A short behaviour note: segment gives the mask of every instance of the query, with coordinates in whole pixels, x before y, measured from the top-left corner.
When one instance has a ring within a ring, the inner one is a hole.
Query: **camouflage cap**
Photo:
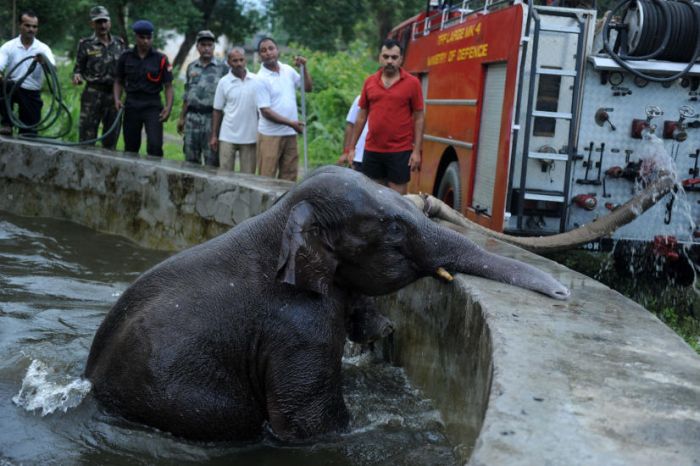
[[[103,6],[96,6],[91,8],[89,13],[90,15],[91,21],[106,20],[110,20],[109,11]]]
[[[207,39],[209,40],[216,41],[215,35],[214,35],[212,31],[208,30],[203,30],[198,32],[196,38],[196,42]]]

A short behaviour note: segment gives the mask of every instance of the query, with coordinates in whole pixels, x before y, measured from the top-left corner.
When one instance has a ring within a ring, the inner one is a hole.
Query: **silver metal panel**
[[[536,79],[535,87],[539,89],[539,80],[542,75],[561,75],[561,83],[557,110],[571,110],[572,104],[574,78],[570,72],[576,68],[577,35],[542,31],[539,38],[538,70],[530,70],[526,65],[524,75],[520,77],[526,90],[530,79]],[[558,161],[545,167],[541,166],[541,159],[533,158],[528,162],[527,179],[528,189],[563,190],[566,164]],[[572,114],[568,112],[545,112],[535,110],[535,116],[557,118],[554,136],[537,135],[531,134],[529,151],[538,152],[545,146],[551,147],[559,151],[567,145]],[[521,130],[518,135],[515,153],[511,155],[516,159],[513,166],[514,171],[509,175],[513,181],[513,188],[519,188],[523,151],[523,143],[527,104],[525,97],[517,121],[520,125]],[[545,7],[537,7],[541,14],[542,25],[551,29],[576,27],[576,21],[571,18],[547,15]],[[531,59],[532,47],[528,47],[527,64]],[[595,21],[590,21],[587,29],[593,29]],[[586,50],[590,49],[589,41],[587,40]]]
[[[569,158],[567,154],[552,153],[542,152],[529,152],[529,158],[533,159],[546,160],[565,161]]]
[[[670,74],[676,73],[683,70],[687,67],[687,63],[681,63],[662,61],[635,61],[631,60],[626,62],[631,68],[646,72],[651,72],[655,71]],[[599,56],[590,56],[589,60],[597,70],[612,70],[623,71],[625,70],[611,58]],[[690,75],[700,75],[700,64],[694,64],[687,73]]]
[[[577,72],[574,70],[570,70],[554,69],[537,67],[537,73],[543,75],[547,75],[570,76],[576,76]]]
[[[659,83],[650,82],[643,87],[636,85],[631,74],[624,71],[621,86],[632,90],[631,94],[617,96],[611,84],[601,84],[599,72],[589,66],[585,87],[578,146],[578,153],[584,157],[575,163],[572,175],[572,197],[578,194],[595,194],[599,204],[592,212],[571,205],[567,229],[589,223],[610,213],[606,203],[612,207],[625,203],[641,189],[635,182],[620,178],[605,177],[605,171],[614,166],[624,168],[628,160],[633,163],[648,157],[652,147],[648,141],[631,137],[632,119],[646,119],[645,106],[657,105],[664,111],[663,115],[652,120],[657,125],[656,134],[663,141],[663,148],[674,164],[679,180],[700,176],[691,174],[695,167],[695,154],[700,148],[700,128],[688,128],[688,138],[683,142],[662,138],[664,121],[678,121],[680,107],[688,104],[700,113],[700,102],[696,101],[690,88],[684,88],[676,81],[669,87],[664,87]],[[613,238],[651,241],[656,235],[674,235],[680,242],[695,243],[692,233],[700,219],[700,192],[695,192],[679,193],[670,210],[670,223],[665,223],[668,214],[666,206],[672,195],[668,195],[648,211],[632,222],[614,232]],[[600,147],[604,144],[604,149],[601,166],[600,185],[582,184],[579,180],[585,180],[585,168],[583,163],[588,161],[588,149],[592,141],[594,145],[588,176],[589,181],[598,179],[598,169],[595,165],[601,161]],[[595,114],[598,109],[605,109],[615,130],[607,122],[600,126],[595,121]],[[605,179],[605,191],[602,183]]]
[[[550,195],[527,192],[524,197],[529,200],[547,201],[556,202],[564,202],[565,200],[563,196]]]
[[[476,157],[476,168],[472,207],[484,209],[488,215],[492,215],[494,184],[497,165],[499,147],[501,140],[500,136],[502,111],[505,88],[506,72],[506,64],[488,64],[486,71],[482,111],[480,123],[479,138],[479,147]]]
[[[569,112],[558,112],[538,111],[533,111],[533,116],[538,117],[544,117],[564,119],[570,120],[572,118],[572,114]]]
[[[542,26],[541,30],[545,32],[560,32],[577,34],[579,32],[579,28],[577,27],[565,26]]]

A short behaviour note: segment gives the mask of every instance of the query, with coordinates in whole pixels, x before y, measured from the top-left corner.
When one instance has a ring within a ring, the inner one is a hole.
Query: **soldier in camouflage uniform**
[[[186,161],[202,165],[202,157],[207,165],[214,166],[219,166],[218,154],[209,148],[209,144],[214,97],[218,81],[229,71],[225,63],[213,57],[215,42],[215,36],[211,31],[205,30],[197,34],[197,49],[199,53],[199,59],[189,64],[186,70],[186,80],[183,106],[177,126],[178,132],[184,135],[184,144],[183,148]]]
[[[126,46],[123,40],[110,34],[111,24],[109,14],[106,8],[98,5],[90,10],[91,24],[94,32],[92,36],[81,39],[79,43],[73,77],[73,84],[87,83],[81,96],[81,106],[79,126],[79,141],[85,141],[95,139],[101,121],[103,134],[111,127],[115,120],[117,113],[115,108],[112,94],[116,64]],[[115,149],[120,129],[118,125],[114,131],[101,141],[104,148]]]

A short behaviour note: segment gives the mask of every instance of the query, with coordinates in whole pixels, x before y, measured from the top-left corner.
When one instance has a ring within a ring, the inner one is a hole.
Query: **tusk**
[[[450,282],[454,280],[454,277],[442,267],[439,267],[436,271],[436,275]]]

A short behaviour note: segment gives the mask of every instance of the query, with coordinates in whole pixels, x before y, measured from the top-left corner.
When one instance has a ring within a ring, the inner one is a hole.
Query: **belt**
[[[100,83],[88,82],[86,85],[99,91],[104,92],[110,92],[114,89],[112,84]]]
[[[187,113],[202,114],[207,114],[212,113],[214,107],[210,106],[204,106],[188,105],[187,109]]]

